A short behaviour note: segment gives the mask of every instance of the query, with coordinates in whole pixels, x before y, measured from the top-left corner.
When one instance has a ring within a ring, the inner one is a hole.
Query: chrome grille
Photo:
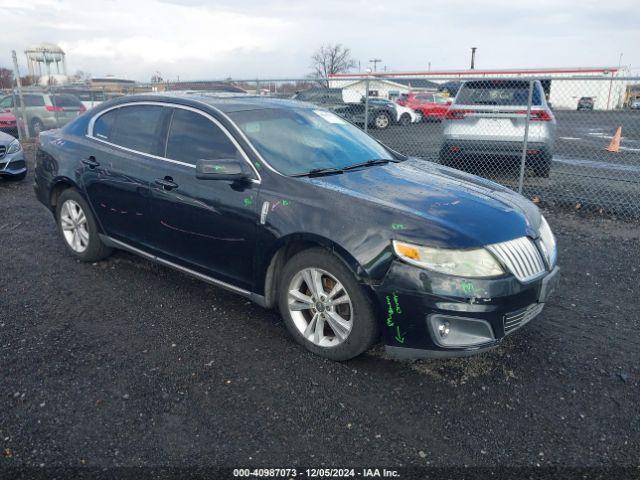
[[[3,158],[5,156],[6,150],[6,146],[2,145],[1,147],[0,145],[0,158]]]
[[[545,264],[539,251],[532,240],[527,237],[521,237],[516,239],[487,246],[487,247],[509,270],[519,281],[524,282],[530,281],[545,272]]]
[[[535,303],[524,309],[504,315],[504,329],[505,335],[510,333],[527,323],[540,314],[544,306],[542,303]]]

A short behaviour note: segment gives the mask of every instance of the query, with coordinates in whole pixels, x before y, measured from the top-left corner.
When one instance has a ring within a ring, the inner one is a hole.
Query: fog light
[[[438,328],[438,332],[441,338],[444,338],[448,336],[450,332],[450,324],[447,320],[443,320],[439,322]]]
[[[488,321],[480,319],[463,317],[459,317],[437,314],[427,316],[427,323],[430,330],[433,341],[441,347],[452,348],[456,347],[460,348],[477,346],[493,342],[495,338],[492,328]]]

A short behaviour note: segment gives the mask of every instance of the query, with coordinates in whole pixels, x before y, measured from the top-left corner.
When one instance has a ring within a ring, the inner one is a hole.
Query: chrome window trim
[[[138,106],[143,105],[167,107],[168,108],[177,108],[194,112],[203,116],[215,124],[228,138],[241,154],[244,159],[249,165],[257,178],[250,178],[252,182],[260,184],[262,179],[258,171],[252,163],[245,151],[224,125],[223,125],[215,118],[209,114],[193,107],[167,102],[141,101],[133,101],[113,106],[99,112],[91,118],[88,125],[86,137],[92,140],[98,141],[104,144],[116,147],[125,151],[141,155],[155,159],[196,169],[196,166],[188,163],[139,151],[122,146],[97,137],[93,135],[93,131],[95,123],[101,116],[111,111],[128,106]],[[271,167],[258,154],[258,156],[267,166]],[[249,144],[255,153],[255,148],[249,143]],[[202,104],[210,107],[210,105],[200,102]],[[233,126],[238,129],[232,121]],[[218,109],[214,109],[221,113]],[[223,116],[228,119],[226,115]]]

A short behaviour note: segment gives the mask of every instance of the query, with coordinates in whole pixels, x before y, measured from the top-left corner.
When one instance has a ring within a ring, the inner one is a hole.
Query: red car
[[[408,107],[422,114],[423,120],[442,120],[445,116],[453,100],[433,93],[419,92],[411,92],[413,93],[404,94],[396,101],[399,105]]]
[[[17,123],[16,117],[9,111],[5,112],[0,110],[0,131],[11,135],[17,138],[18,134]]]

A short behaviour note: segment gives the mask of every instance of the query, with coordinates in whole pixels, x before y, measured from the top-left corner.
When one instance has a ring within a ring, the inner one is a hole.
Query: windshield
[[[371,160],[394,160],[390,152],[355,126],[326,110],[297,108],[293,109],[265,109],[235,112],[228,114],[246,135],[266,161],[278,171],[287,175],[303,174],[315,169],[339,169]]]

